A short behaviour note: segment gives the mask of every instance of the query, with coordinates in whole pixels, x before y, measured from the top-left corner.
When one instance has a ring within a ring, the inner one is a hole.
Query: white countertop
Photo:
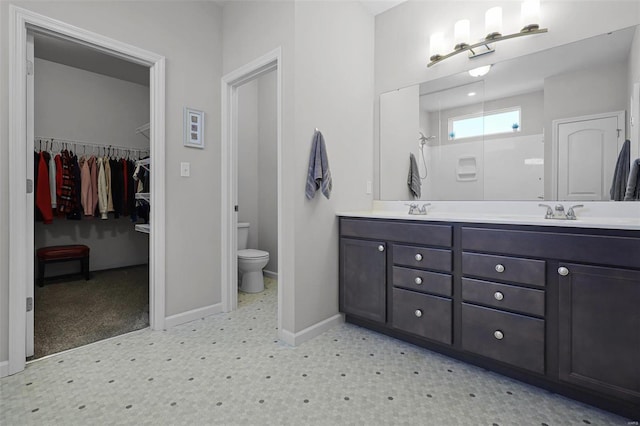
[[[525,203],[521,202],[473,203],[469,204],[450,202],[432,202],[431,206],[427,207],[428,215],[408,215],[408,208],[404,204],[409,202],[386,202],[374,201],[374,210],[364,211],[352,211],[338,212],[337,216],[348,217],[393,219],[423,221],[462,222],[477,223],[527,225],[562,227],[617,229],[624,230],[640,230],[640,203],[630,203],[626,205],[607,203],[585,203],[585,209],[576,209],[577,220],[544,219],[545,210],[534,203]],[[564,202],[565,209],[574,204]],[[552,208],[556,202],[550,202]]]

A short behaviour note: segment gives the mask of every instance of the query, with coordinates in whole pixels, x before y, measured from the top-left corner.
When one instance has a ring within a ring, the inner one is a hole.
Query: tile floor
[[[31,363],[24,372],[0,380],[0,425],[6,425],[210,425],[338,425],[347,424],[380,425],[626,425],[631,423],[617,416],[349,324],[343,324],[296,348],[286,346],[276,339],[276,282],[269,279],[266,292],[256,295],[240,294],[238,310],[230,314],[220,314],[160,332],[144,330],[97,343]]]

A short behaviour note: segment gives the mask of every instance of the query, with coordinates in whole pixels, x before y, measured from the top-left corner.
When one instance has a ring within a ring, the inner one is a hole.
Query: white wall
[[[162,55],[166,56],[166,181],[166,315],[170,316],[221,302],[220,275],[220,215],[219,208],[221,197],[219,169],[220,155],[220,86],[222,42],[220,6],[210,2],[130,2],[94,1],[90,2],[60,1],[37,2],[1,1],[0,6],[0,241],[0,361],[7,360],[8,306],[8,208],[8,59],[9,4],[14,4],[65,22]],[[184,148],[182,144],[183,109],[186,105],[206,112],[205,150]],[[180,161],[191,162],[191,178],[181,178],[179,174]]]
[[[277,252],[278,219],[277,214],[277,163],[276,100],[276,73],[273,71],[240,87],[238,91],[238,203],[239,207],[238,222],[250,222],[248,247],[269,251],[270,259],[265,269],[271,272],[277,272],[278,259]]]
[[[418,147],[420,123],[419,86],[416,85],[386,93],[380,95],[380,138],[382,142],[380,150],[380,177],[380,190],[381,198],[388,200],[409,200],[413,198],[408,186],[409,158],[410,153],[414,154],[418,163],[418,167],[421,167]],[[421,188],[421,196],[426,194],[425,188]]]
[[[34,130],[37,137],[58,138],[149,149],[149,140],[135,131],[136,127],[149,122],[149,87],[36,58],[34,78]],[[97,270],[148,263],[149,236],[135,231],[134,226],[129,217],[114,218],[112,214],[107,221],[86,217],[79,221],[54,218],[53,224],[46,225],[41,222],[35,223],[35,248],[64,244],[85,244],[91,248],[91,270]],[[78,265],[62,263],[46,267],[47,276],[78,269]],[[79,156],[84,153],[84,149],[75,149]],[[90,147],[85,153],[92,154]]]
[[[630,124],[632,118],[630,115],[627,120],[628,126],[627,131],[627,136],[631,142],[631,156],[630,160],[632,161],[636,158],[640,157],[640,30],[636,29],[631,48],[631,53],[629,58],[628,83],[628,98],[630,103],[629,107],[629,111],[633,113],[633,125]]]
[[[238,176],[238,222],[250,222],[248,248],[258,248],[259,215],[258,200],[258,183],[260,179],[258,167],[259,158],[258,153],[259,142],[258,137],[258,81],[254,80],[238,88],[238,132],[237,136],[238,142],[237,150],[238,166],[237,172]]]
[[[278,273],[278,215],[277,202],[278,198],[277,175],[277,73],[273,71],[258,78],[258,107],[259,115],[258,126],[259,152],[258,172],[260,177],[258,183],[258,208],[259,212],[258,223],[258,248],[269,252],[269,262],[264,269],[274,273]]]

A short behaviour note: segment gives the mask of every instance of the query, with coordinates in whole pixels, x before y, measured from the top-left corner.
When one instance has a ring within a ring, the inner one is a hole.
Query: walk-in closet
[[[27,322],[27,356],[35,359],[143,328],[149,327],[149,276],[150,170],[151,164],[149,142],[149,69],[76,43],[42,34],[33,34],[34,60],[28,68],[32,76],[34,147],[33,175],[34,207],[34,268],[33,319]]]

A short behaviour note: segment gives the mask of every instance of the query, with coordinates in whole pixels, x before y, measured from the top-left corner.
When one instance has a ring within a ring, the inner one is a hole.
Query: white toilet
[[[251,293],[257,293],[264,290],[264,281],[262,269],[266,266],[269,261],[269,253],[265,251],[247,248],[250,223],[238,223],[238,244],[237,248],[238,278],[239,289],[244,292]]]

